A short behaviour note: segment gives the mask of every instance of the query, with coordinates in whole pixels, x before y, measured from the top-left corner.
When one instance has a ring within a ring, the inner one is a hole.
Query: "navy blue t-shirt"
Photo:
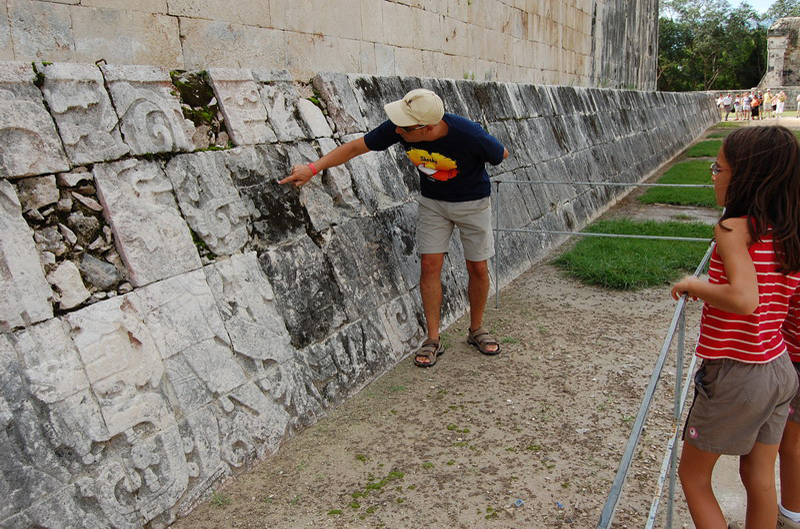
[[[484,165],[488,162],[495,166],[503,161],[504,147],[498,140],[486,132],[481,125],[465,118],[453,114],[445,113],[443,119],[449,128],[447,135],[435,141],[410,143],[404,141],[400,135],[396,133],[396,127],[389,119],[365,135],[364,140],[367,147],[373,151],[382,151],[397,143],[401,143],[407,155],[419,172],[421,193],[426,198],[450,202],[462,202],[480,199],[491,195],[490,179]]]

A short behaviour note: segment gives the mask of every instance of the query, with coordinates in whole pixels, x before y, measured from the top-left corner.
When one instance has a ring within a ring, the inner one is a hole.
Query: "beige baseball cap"
[[[385,111],[390,120],[398,127],[410,127],[416,125],[434,125],[440,122],[444,113],[444,107],[441,98],[432,91],[425,89],[416,89],[409,92],[400,100],[389,103],[384,106]]]

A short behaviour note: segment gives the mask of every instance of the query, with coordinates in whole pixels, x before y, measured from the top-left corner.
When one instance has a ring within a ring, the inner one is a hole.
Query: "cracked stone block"
[[[266,109],[269,121],[276,135],[278,141],[287,142],[305,138],[306,134],[301,127],[295,113],[296,104],[300,96],[293,84],[289,82],[259,84],[259,91],[263,105]]]
[[[367,131],[367,125],[357,99],[351,86],[347,75],[327,72],[316,75],[313,80],[313,86],[320,94],[337,129],[340,134],[350,134]]]
[[[333,136],[333,132],[330,127],[321,109],[313,102],[305,98],[301,98],[296,101],[296,105],[297,111],[300,117],[311,137],[316,138],[329,138]]]
[[[0,285],[0,331],[4,332],[16,327],[25,326],[51,318],[53,314],[50,302],[52,292],[45,276],[34,241],[33,233],[22,216],[21,205],[12,186],[8,181],[0,180],[0,231],[3,235],[0,239]]]
[[[353,320],[400,295],[400,286],[405,284],[391,247],[386,244],[390,234],[382,230],[383,226],[373,218],[365,217],[336,227],[325,253],[331,265],[346,304],[349,320]]]
[[[267,112],[260,95],[258,86],[251,71],[242,69],[224,68],[211,68],[207,70],[209,79],[224,117],[228,133],[235,144],[240,146],[276,142],[277,138],[276,134],[269,126],[267,122]]]
[[[221,316],[235,352],[255,360],[282,363],[291,358],[293,351],[286,325],[277,308],[273,288],[261,270],[255,252],[249,252],[205,267],[206,276],[219,308]]]
[[[66,310],[76,307],[89,298],[91,294],[85,287],[78,268],[72,261],[65,260],[54,270],[47,277],[50,283],[57,289],[60,294],[59,299],[59,309]]]
[[[176,156],[167,163],[165,172],[171,181],[183,215],[192,231],[201,239],[215,255],[231,255],[240,250],[247,242],[249,238],[248,230],[249,214],[246,206],[233,182],[230,172],[225,162],[228,155],[223,152],[204,152]]]
[[[125,66],[105,65],[101,68],[119,118],[121,130],[125,141],[130,147],[131,153],[136,155],[169,152],[184,152],[193,150],[192,138],[196,129],[191,121],[184,118],[177,92],[172,82],[167,69],[155,66]]]
[[[155,281],[200,268],[200,258],[185,220],[181,217],[173,195],[173,186],[157,162],[128,159],[122,161],[95,165],[93,171],[97,187],[98,196],[103,205],[107,220],[113,231],[115,244],[128,272],[131,283],[135,286],[142,286]]]
[[[119,128],[119,120],[106,90],[101,70],[96,65],[62,63],[45,66],[40,70],[45,77],[42,91],[59,129],[67,154],[74,165],[88,164],[118,159],[128,153],[129,147],[123,142]]]
[[[293,162],[284,145],[277,144],[269,144],[226,151],[226,163],[234,182],[247,207],[251,220],[254,243],[258,246],[267,246],[280,243],[287,240],[305,236],[308,222],[308,214],[301,203],[300,194],[293,186],[281,185],[276,182],[286,176]]]
[[[345,323],[344,298],[337,284],[332,266],[323,253],[309,238],[303,238],[288,245],[263,252],[259,256],[259,261],[275,291],[278,306],[283,316],[294,346],[299,349],[331,334]]]
[[[43,102],[41,93],[34,83],[35,73],[29,63],[13,62],[0,62],[0,144],[4,145],[0,157],[0,177],[15,178],[50,173],[69,171],[69,164],[65,155],[54,123]]]

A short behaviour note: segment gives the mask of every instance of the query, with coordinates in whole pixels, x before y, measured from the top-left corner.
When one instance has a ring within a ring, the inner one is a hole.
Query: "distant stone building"
[[[768,29],[768,52],[767,71],[758,86],[765,88],[772,87],[795,87],[800,86],[800,48],[798,44],[798,33],[800,29],[800,17],[781,18]]]

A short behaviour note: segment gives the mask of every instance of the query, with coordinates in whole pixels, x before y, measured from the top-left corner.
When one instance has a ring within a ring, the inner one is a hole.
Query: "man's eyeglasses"
[[[710,171],[712,176],[716,176],[721,172],[721,168],[718,166],[717,162],[713,162],[710,167]]]
[[[426,127],[426,125],[416,125],[418,126],[400,127],[400,128],[406,132],[412,132],[420,129]]]

